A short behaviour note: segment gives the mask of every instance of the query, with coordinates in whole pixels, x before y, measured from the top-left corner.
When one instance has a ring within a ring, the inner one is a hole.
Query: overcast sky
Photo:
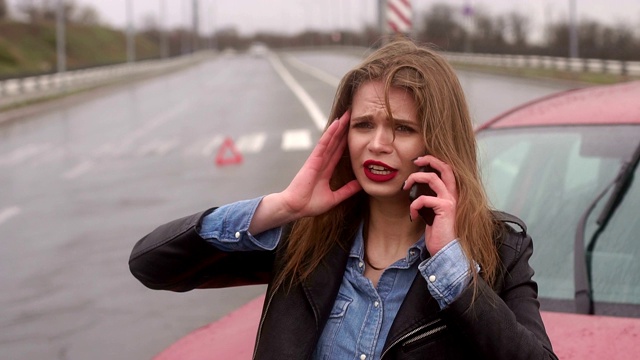
[[[365,23],[372,24],[376,22],[378,0],[198,0],[200,16],[200,31],[206,33],[216,29],[234,27],[244,34],[249,34],[265,30],[292,33],[308,28],[320,29],[339,28],[361,28]],[[417,18],[433,4],[438,2],[461,6],[467,3],[475,7],[482,7],[493,14],[503,14],[513,10],[529,15],[534,24],[541,26],[546,22],[555,21],[568,18],[570,0],[439,0],[411,0]],[[179,26],[191,26],[193,0],[131,0],[133,5],[134,26],[140,26],[146,18],[153,17],[160,23],[172,28]],[[594,19],[611,24],[621,21],[640,29],[640,0],[576,0],[579,19]],[[72,0],[78,5],[91,5],[98,11],[101,19],[105,22],[116,27],[125,28],[127,21],[126,8],[127,0]],[[43,0],[8,0],[11,5],[23,1],[33,1],[38,2]],[[162,4],[164,4],[164,21],[161,15]]]

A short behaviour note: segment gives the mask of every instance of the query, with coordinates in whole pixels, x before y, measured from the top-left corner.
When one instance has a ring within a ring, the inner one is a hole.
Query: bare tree
[[[478,52],[495,53],[502,53],[506,47],[505,32],[505,21],[503,17],[492,18],[488,13],[477,11],[475,17],[475,30],[472,36],[474,51]]]
[[[6,0],[0,0],[0,20],[4,20],[4,19],[8,18],[8,11],[6,3]]]
[[[528,34],[530,29],[531,23],[529,19],[522,14],[515,12],[511,12],[507,14],[505,19],[508,32],[507,36],[511,41],[514,47],[517,52],[521,52],[527,48],[528,38]]]
[[[26,16],[31,23],[55,21],[57,13],[57,2],[52,0],[22,0],[17,4],[17,9]],[[87,6],[80,8],[71,0],[65,0],[63,7],[63,11],[65,18],[68,21],[73,22],[79,18],[83,21],[97,21],[98,18],[96,10],[89,10],[91,6]]]
[[[433,5],[424,17],[424,30],[418,35],[420,39],[430,42],[443,49],[454,51],[458,51],[462,50],[467,33],[466,31],[456,19],[456,9],[446,4],[438,3]]]
[[[69,20],[72,22],[84,25],[96,25],[100,24],[100,17],[98,13],[95,8],[89,5],[85,5],[77,8],[71,15],[73,17]]]

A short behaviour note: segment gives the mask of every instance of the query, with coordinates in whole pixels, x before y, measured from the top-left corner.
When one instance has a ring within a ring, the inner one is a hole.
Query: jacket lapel
[[[349,253],[344,249],[340,245],[336,244],[322,262],[306,280],[302,284],[303,289],[310,305],[313,310],[316,322],[316,328],[318,331],[317,338],[319,336],[329,315],[342,282],[343,275],[345,271]]]
[[[428,289],[426,281],[419,272],[418,272],[393,322],[386,340],[383,352],[412,330],[433,320],[440,310],[438,303],[431,295]]]

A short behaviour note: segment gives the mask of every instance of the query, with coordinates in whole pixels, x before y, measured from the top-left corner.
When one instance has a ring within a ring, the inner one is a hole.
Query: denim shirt
[[[424,235],[412,246],[408,249],[406,257],[398,260],[382,272],[376,289],[370,280],[364,276],[364,244],[361,225],[350,252],[342,283],[328,320],[321,335],[313,359],[351,359],[356,360],[379,359],[390,327],[418,271],[425,278],[430,292],[441,308],[445,307],[455,299],[469,283],[471,277],[468,266],[468,261],[457,239],[451,242],[432,257],[428,253],[425,246]],[[255,210],[262,198],[257,198],[224,205],[203,218],[199,234],[217,248],[224,251],[273,250],[277,245],[282,232],[282,228],[275,228],[254,236],[247,231]]]

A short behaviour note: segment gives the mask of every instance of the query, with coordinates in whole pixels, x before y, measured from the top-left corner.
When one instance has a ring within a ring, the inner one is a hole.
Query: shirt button
[[[364,265],[364,264],[361,260],[358,265],[361,269]]]
[[[410,250],[410,255],[413,256],[415,255],[415,250]]]
[[[365,354],[361,354],[360,357],[361,360],[365,360],[366,359],[366,355]]]
[[[434,282],[436,281],[436,276],[434,275],[430,275],[428,279],[429,279],[429,281],[433,283]]]
[[[235,238],[238,239],[241,237],[241,233],[240,232],[236,232],[235,234]]]
[[[379,302],[377,301],[374,302],[374,307],[378,308],[377,307],[379,306]]]

